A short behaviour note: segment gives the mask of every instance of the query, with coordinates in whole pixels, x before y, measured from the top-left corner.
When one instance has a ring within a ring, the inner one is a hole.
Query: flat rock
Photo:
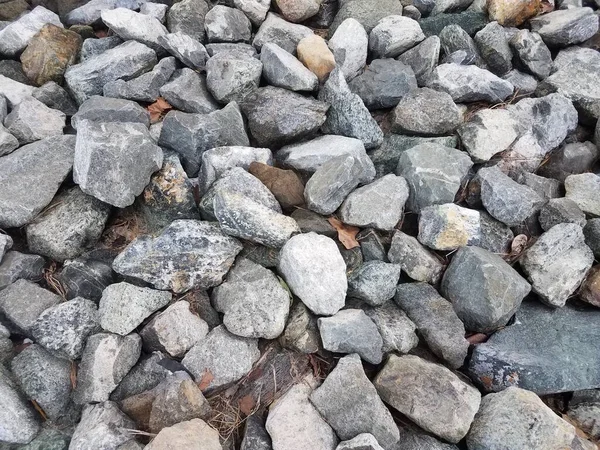
[[[206,64],[207,80],[207,87],[209,91],[217,101],[224,104],[234,101],[240,102],[248,95],[258,88],[263,68],[261,61],[254,57],[244,53],[234,52],[223,52],[215,55],[208,60]]]
[[[252,44],[259,52],[265,43],[274,43],[290,53],[294,54],[299,41],[303,38],[314,33],[311,29],[305,26],[288,22],[278,15],[273,13],[268,13],[265,20],[260,26],[254,37]]]
[[[573,175],[568,176],[565,180],[566,197],[574,201],[579,208],[585,213],[594,217],[600,216],[600,203],[598,200],[598,193],[600,193],[600,177],[592,173],[583,173],[585,174]]]
[[[581,43],[594,35],[599,29],[597,18],[591,8],[572,8],[554,11],[539,16],[530,20],[532,31],[539,33],[543,40],[550,46],[563,46]]]
[[[162,47],[188,67],[195,70],[200,70],[204,69],[208,56],[207,50],[201,43],[190,36],[182,32],[176,32],[160,36],[159,35],[158,42]]]
[[[66,120],[66,115],[62,112],[48,107],[35,98],[32,97],[24,100],[14,107],[4,120],[4,125],[9,133],[16,137],[21,145],[48,138],[62,135]]]
[[[296,91],[313,91],[317,89],[319,81],[316,75],[303,65],[299,60],[276,44],[270,43],[265,43],[261,50],[260,59],[263,65],[263,73],[268,82],[274,86]]]
[[[478,163],[489,161],[496,154],[506,151],[518,137],[518,125],[512,115],[507,110],[499,109],[484,109],[475,113],[468,122],[458,128],[458,132],[464,147],[474,161]]]
[[[357,76],[362,70],[366,63],[368,51],[368,35],[361,23],[352,17],[350,17],[341,22],[329,40],[328,45],[332,52],[336,63],[345,76],[346,80],[350,80]]]
[[[357,0],[350,0],[352,1],[342,2],[333,22],[330,28],[330,33],[335,32],[342,22],[349,18],[355,19],[363,26],[367,33],[370,33],[380,20],[390,15],[402,15],[402,4],[393,0],[369,0],[365,1]]]
[[[521,30],[510,39],[510,46],[515,51],[516,57],[525,69],[540,79],[543,79],[549,76],[552,68],[552,57],[550,51],[538,33],[530,32],[527,30]]]
[[[47,24],[51,24],[62,28],[63,26],[58,15],[42,6],[37,6],[32,11],[25,14],[1,30],[0,31],[0,54],[10,57],[14,57],[27,47],[30,40]]]
[[[34,255],[26,254],[15,251],[8,251],[1,260],[0,269],[0,290],[11,284],[19,279],[24,279],[32,281],[38,281],[43,277],[43,273],[45,262],[44,258],[38,255]]]
[[[215,100],[209,91],[206,77],[197,73],[193,70],[188,68],[184,68],[175,71],[171,79],[158,90],[160,94],[169,104],[182,111],[189,113],[194,113],[207,114],[219,109],[219,105]]]
[[[541,226],[544,231],[547,231],[555,225],[561,223],[574,223],[579,225],[582,227],[586,225],[585,213],[581,210],[573,200],[565,197],[551,199],[544,205],[540,211],[539,221]]]
[[[207,0],[184,0],[174,4],[169,10],[167,14],[167,27],[171,33],[176,33],[180,32],[187,35],[201,43],[205,41],[205,34],[204,25],[205,17],[210,8]]]
[[[0,439],[5,442],[17,444],[27,444],[38,434],[40,427],[37,415],[31,406],[26,400],[15,383],[11,378],[10,373],[3,367],[1,372],[0,383],[0,398],[2,407],[0,417]]]
[[[394,232],[387,256],[390,262],[399,265],[404,273],[414,280],[432,284],[436,284],[441,278],[443,270],[443,265],[441,261],[424,247],[419,242],[416,238],[398,230]]]
[[[216,5],[206,14],[204,24],[208,42],[247,42],[251,39],[252,29],[251,22],[241,10],[221,5]]]
[[[86,405],[83,409],[81,420],[75,429],[69,447],[72,450],[84,450],[92,446],[102,445],[106,448],[120,448],[135,438],[128,430],[135,429],[135,423],[120,411],[116,403],[110,401],[106,401],[101,403]]]
[[[191,420],[182,422],[166,428],[160,431],[156,437],[144,448],[147,450],[167,450],[174,447],[179,448],[215,450],[223,450],[219,440],[219,432],[213,428],[201,419],[193,419]]]

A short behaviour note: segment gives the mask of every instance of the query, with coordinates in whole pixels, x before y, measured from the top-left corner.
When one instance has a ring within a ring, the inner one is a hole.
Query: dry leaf
[[[70,378],[71,384],[73,389],[75,389],[77,385],[77,367],[74,361],[71,363]]]
[[[150,114],[151,123],[156,123],[160,121],[168,111],[172,110],[172,106],[162,97],[158,97],[156,101],[147,107]]]
[[[250,395],[247,395],[243,397],[238,401],[239,407],[241,412],[247,416],[251,414],[252,413],[255,406],[255,402],[254,398]]]
[[[45,422],[47,419],[47,417],[44,411],[43,410],[35,400],[31,400],[31,404],[32,403],[34,408],[42,417]]]
[[[359,242],[356,239],[356,235],[361,230],[357,227],[347,225],[343,223],[339,220],[334,217],[329,217],[328,222],[337,230],[338,234],[338,238],[340,242],[347,250],[360,246]]]
[[[206,390],[210,385],[214,378],[213,374],[208,370],[202,375],[202,377],[198,385],[199,389],[202,391]]]

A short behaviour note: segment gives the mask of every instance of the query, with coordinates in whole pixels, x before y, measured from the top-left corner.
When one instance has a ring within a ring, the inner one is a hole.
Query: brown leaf
[[[210,385],[214,378],[213,374],[208,370],[202,375],[202,377],[198,385],[199,389],[202,391],[206,390]]]
[[[151,123],[156,123],[160,121],[168,111],[172,110],[172,106],[162,97],[158,97],[156,101],[147,107],[150,114]]]
[[[77,385],[77,365],[74,363],[76,362],[71,362],[70,380],[71,382],[72,388],[75,389]]]
[[[486,334],[482,333],[476,333],[472,335],[467,337],[466,339],[471,345],[476,344],[478,344],[487,341],[488,337]]]
[[[243,413],[247,416],[251,414],[252,413],[256,403],[254,399],[251,395],[247,395],[243,397],[238,401],[240,411]]]
[[[329,217],[328,222],[337,230],[338,234],[338,238],[340,242],[347,250],[360,246],[359,242],[356,239],[356,235],[361,230],[357,227],[347,225],[343,223],[339,220],[334,217]]]

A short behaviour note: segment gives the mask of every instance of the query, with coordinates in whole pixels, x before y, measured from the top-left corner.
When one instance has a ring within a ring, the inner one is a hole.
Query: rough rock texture
[[[221,5],[216,5],[206,14],[204,25],[208,41],[211,42],[232,42],[249,41],[251,36],[251,23],[241,10]]]
[[[215,55],[208,60],[206,65],[207,79],[206,83],[209,91],[216,100],[221,103],[226,104],[232,101],[240,102],[249,94],[258,88],[262,71],[262,63],[257,58],[238,52],[223,52]]]
[[[330,28],[330,33],[335,32],[347,18],[354,18],[363,26],[367,33],[370,33],[380,20],[390,15],[402,15],[402,3],[392,0],[351,0],[349,1],[341,2],[340,7]]]
[[[268,13],[265,20],[260,26],[254,37],[252,44],[259,52],[264,44],[268,42],[272,42],[278,45],[282,48],[290,53],[295,53],[297,45],[301,39],[314,33],[311,29],[305,26],[288,22],[279,16],[273,13]]]
[[[120,37],[125,41],[134,40],[146,45],[156,50],[160,49],[159,37],[168,33],[167,28],[162,25],[158,19],[149,15],[138,13],[126,8],[117,8],[109,10],[105,10],[101,12],[101,20]]]
[[[329,40],[328,45],[332,52],[337,66],[344,74],[346,80],[351,80],[359,74],[366,63],[368,48],[368,36],[363,26],[356,19],[349,17],[340,24]]]
[[[20,444],[28,444],[38,433],[40,427],[36,413],[20,392],[7,369],[2,366],[0,381],[0,404],[2,407],[0,410],[0,439],[5,442]]]
[[[86,120],[93,122],[127,122],[143,124],[147,128],[150,124],[150,117],[148,111],[143,108],[135,102],[122,99],[111,98],[100,96],[93,96],[81,104],[76,114],[71,119],[73,128],[77,129],[79,124]]]
[[[573,200],[564,197],[560,198],[550,199],[546,205],[541,209],[539,219],[538,219],[543,230],[547,231],[555,225],[561,223],[576,223],[582,227],[586,225],[585,215]]]
[[[490,19],[496,21],[501,25],[507,27],[519,26],[530,18],[533,17],[541,11],[542,7],[542,2],[537,0],[529,0],[513,2],[514,1],[500,0],[491,0],[487,6]]]
[[[261,48],[260,60],[263,65],[263,74],[269,83],[274,86],[289,89],[295,91],[313,91],[317,89],[319,81],[316,75],[303,65],[299,60],[276,44],[271,43],[267,43]]]
[[[402,62],[410,66],[413,70],[419,86],[421,87],[427,85],[429,78],[438,62],[440,51],[440,39],[436,36],[430,36],[417,45],[401,54],[397,59]]]
[[[408,318],[406,314],[391,301],[389,301],[378,307],[372,307],[360,306],[363,310],[373,321],[377,327],[383,340],[382,352],[387,353],[392,352],[407,353],[418,344],[419,339],[416,333],[416,325]]]
[[[440,250],[453,250],[459,247],[478,244],[481,239],[481,215],[479,211],[461,207],[452,203],[447,203],[440,205],[430,206],[421,210],[419,218],[419,230],[417,238],[419,242],[433,249]]]
[[[172,57],[168,57],[159,61],[157,65],[149,72],[127,81],[121,79],[110,82],[104,85],[103,90],[104,95],[108,97],[121,98],[143,102],[152,102],[156,101],[160,94],[159,90],[171,77],[176,68],[176,60]]]
[[[387,256],[390,262],[400,265],[401,269],[413,280],[435,284],[440,280],[443,270],[443,265],[441,261],[420,244],[416,238],[397,230],[393,235],[390,247]]]
[[[349,280],[349,285],[348,296],[359,299],[372,306],[378,306],[383,304],[394,296],[396,286],[400,277],[401,267],[396,264],[392,264],[381,261],[367,261],[355,271],[352,274]]]
[[[568,176],[565,180],[566,197],[574,201],[583,212],[594,217],[600,216],[600,201],[598,201],[598,196],[600,192],[600,177],[592,173],[586,173],[584,174]]]
[[[489,161],[495,155],[508,149],[518,137],[518,124],[511,114],[507,110],[499,109],[485,109],[475,113],[467,123],[458,128],[458,133],[464,147],[474,161],[478,163]]]
[[[15,21],[11,23],[0,31],[0,54],[11,57],[18,55],[23,50],[26,48],[30,40],[47,24],[52,24],[58,27],[62,28],[63,26],[58,15],[42,6],[37,6],[32,11],[25,14]]]
[[[48,107],[34,97],[24,99],[17,105],[16,105],[3,121],[7,131],[17,138],[21,145],[47,138],[62,135],[65,125],[66,115],[62,112]]]
[[[191,420],[182,422],[166,428],[160,431],[156,437],[144,448],[147,450],[167,450],[174,447],[181,448],[215,450],[223,450],[219,440],[219,432],[213,428],[201,419],[193,419]]]
[[[19,279],[24,279],[32,281],[39,281],[43,276],[43,272],[46,262],[42,256],[25,254],[15,251],[9,251],[4,256],[0,265],[0,290],[11,284]]]
[[[106,401],[101,403],[86,405],[83,410],[81,420],[75,429],[70,443],[69,448],[73,450],[84,450],[93,446],[101,446],[107,448],[118,448],[123,445],[132,440],[134,436],[125,430],[135,428],[135,423],[120,411],[116,403],[110,401]]]
[[[280,337],[280,341],[283,346],[302,353],[316,353],[320,347],[320,336],[317,325],[317,319],[303,303],[298,300],[291,308],[284,332]]]
[[[551,12],[535,18],[530,21],[532,31],[539,33],[543,40],[550,46],[563,46],[580,43],[591,37],[598,31],[599,25],[596,17],[591,8],[571,8]]]
[[[179,60],[184,64],[192,69],[201,70],[205,68],[206,61],[209,57],[206,49],[202,44],[185,33],[180,32],[176,32],[160,36],[159,35],[158,41],[163,48]]]
[[[208,1],[202,0],[183,0],[173,5],[168,12],[167,17],[167,27],[171,33],[181,32],[188,35],[199,42],[204,42],[205,36],[204,23],[206,15],[209,9]]]

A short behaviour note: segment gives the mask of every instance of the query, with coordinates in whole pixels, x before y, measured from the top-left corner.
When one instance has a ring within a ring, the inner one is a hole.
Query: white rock
[[[332,52],[336,62],[336,66],[339,67],[348,81],[358,75],[365,66],[368,52],[369,38],[363,26],[355,18],[348,18],[340,24],[329,41],[328,45]]]
[[[390,57],[395,57],[408,50],[424,40],[425,36],[418,22],[410,18],[398,15],[393,15],[381,19],[371,32],[369,36],[369,49],[373,52],[375,57],[385,58]]]
[[[156,50],[160,48],[159,37],[166,35],[169,32],[159,20],[151,16],[135,12],[129,9],[123,8],[102,11],[101,16],[103,22],[119,36],[124,40],[136,40]]]

